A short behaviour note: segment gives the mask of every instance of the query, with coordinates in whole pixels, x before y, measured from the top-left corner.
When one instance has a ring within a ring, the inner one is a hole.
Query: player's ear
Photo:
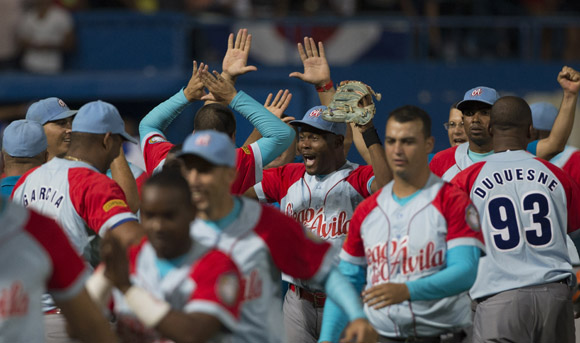
[[[335,148],[340,148],[341,150],[344,144],[344,136],[340,135],[335,135],[334,138],[334,144]]]
[[[431,137],[426,138],[426,149],[427,154],[429,154],[433,151],[434,147],[435,139],[433,136],[429,136]]]
[[[531,141],[533,136],[534,141],[536,139],[538,139],[538,134],[537,130],[534,129],[533,124],[530,124],[529,126],[527,135],[528,141]]]

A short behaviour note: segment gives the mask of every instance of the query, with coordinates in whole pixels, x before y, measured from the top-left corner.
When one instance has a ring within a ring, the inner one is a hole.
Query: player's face
[[[406,180],[412,179],[414,175],[428,167],[428,154],[432,151],[434,143],[433,137],[426,138],[423,132],[423,123],[419,119],[403,123],[397,121],[393,119],[389,119],[387,123],[385,139],[385,148],[387,160],[389,166],[396,176]]]
[[[455,108],[451,108],[449,115],[449,119],[447,123],[449,140],[451,147],[467,142],[467,136],[464,129],[463,118],[462,112]]]
[[[49,154],[49,159],[50,159],[56,156],[63,157],[67,152],[70,146],[71,136],[71,129],[72,125],[73,117],[69,117],[60,120],[48,122],[44,124],[44,130],[47,138],[47,142],[48,146],[47,150]]]
[[[191,203],[190,199],[186,199],[186,193],[179,190],[174,187],[164,187],[157,185],[144,186],[142,191],[141,214],[141,221],[149,241],[157,253],[159,257],[166,258],[173,258],[181,255],[188,250],[191,242],[189,234],[189,224],[195,217],[196,210]]]
[[[236,173],[236,169],[227,167],[216,166],[201,158],[191,155],[186,155],[181,157],[183,162],[182,172],[189,184],[192,195],[192,200],[197,209],[202,212],[208,213],[221,204],[226,197],[230,195],[230,189],[235,179]]]
[[[304,161],[306,172],[311,175],[323,175],[331,173],[335,170],[336,159],[334,150],[332,146],[335,143],[333,135],[322,131],[307,127],[302,127],[298,136],[298,151],[302,156]]]
[[[489,126],[491,109],[490,105],[478,102],[472,102],[467,105],[463,112],[463,120],[466,133],[470,141],[479,146],[491,145],[491,137],[488,130]]]

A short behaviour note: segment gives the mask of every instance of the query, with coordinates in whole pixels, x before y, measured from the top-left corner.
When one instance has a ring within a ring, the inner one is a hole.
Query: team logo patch
[[[59,99],[58,98],[58,102],[59,106],[64,107],[66,107],[66,105],[63,100]]]
[[[125,201],[124,201],[120,199],[115,199],[107,202],[103,205],[103,210],[106,212],[110,211],[112,208],[117,207],[128,207]]]
[[[209,134],[205,134],[203,135],[199,135],[201,136],[197,137],[194,143],[197,146],[209,146],[211,140],[211,136]]]
[[[242,149],[243,150],[245,154],[250,155],[251,153],[251,152],[248,146],[243,146]]]
[[[310,112],[309,117],[318,117],[322,114],[323,110],[319,108],[316,109]]]
[[[232,273],[227,273],[220,276],[217,282],[217,295],[220,301],[221,301],[228,306],[233,306],[236,302],[239,296],[240,284],[236,274]]]
[[[465,213],[465,218],[466,222],[471,229],[475,231],[480,231],[480,225],[479,214],[477,210],[473,204],[469,204],[466,208]]]
[[[151,137],[148,141],[149,144],[153,144],[162,142],[166,142],[167,140],[160,136],[153,136],[155,137]]]
[[[477,88],[479,89],[474,89],[476,90],[472,91],[471,95],[474,96],[478,96],[482,94],[482,90],[481,88]]]

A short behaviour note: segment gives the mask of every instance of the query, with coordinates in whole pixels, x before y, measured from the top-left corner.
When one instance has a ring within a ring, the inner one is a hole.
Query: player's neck
[[[430,171],[428,167],[420,168],[416,174],[412,175],[408,175],[404,176],[394,173],[393,193],[397,196],[403,198],[412,195],[420,189],[424,187],[428,180],[430,176]]]
[[[471,141],[469,141],[469,150],[476,153],[481,154],[485,154],[490,152],[494,150],[494,147],[493,142],[490,141],[489,143],[482,145],[478,145]]]
[[[230,194],[222,199],[219,204],[220,205],[212,206],[206,210],[198,213],[198,217],[205,220],[213,221],[217,221],[225,217],[233,210],[234,206],[234,199]]]
[[[94,157],[89,154],[86,154],[75,151],[69,151],[63,158],[67,160],[83,162],[91,165],[96,168],[103,173],[109,168],[105,166],[105,163],[98,158]]]
[[[511,138],[507,136],[506,138],[498,139],[494,140],[495,152],[496,153],[504,152],[510,150],[510,151],[521,150],[526,150],[527,146],[524,140],[515,137]]]

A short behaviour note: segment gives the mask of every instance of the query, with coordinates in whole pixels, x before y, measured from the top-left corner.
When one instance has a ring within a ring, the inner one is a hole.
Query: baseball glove
[[[379,102],[381,99],[381,94],[373,91],[371,87],[359,81],[348,81],[342,83],[339,87],[327,109],[322,114],[322,118],[328,121],[335,122],[352,122],[358,125],[365,125],[372,119],[376,111],[372,96],[374,96]],[[363,98],[367,97],[367,105],[364,106]]]

